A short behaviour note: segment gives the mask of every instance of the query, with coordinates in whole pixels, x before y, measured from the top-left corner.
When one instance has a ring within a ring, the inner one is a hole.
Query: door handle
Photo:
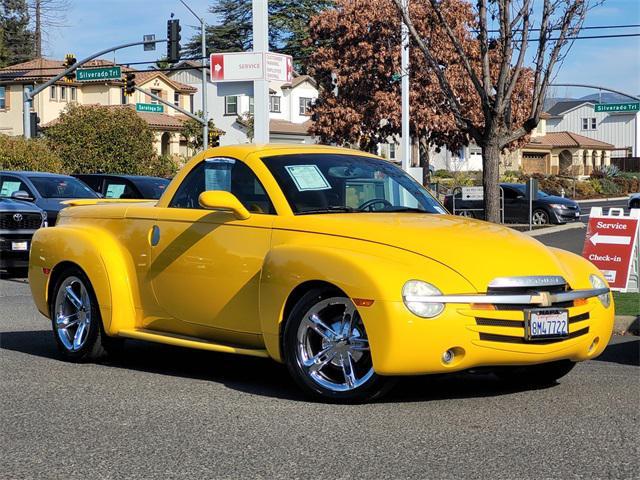
[[[157,246],[160,240],[160,230],[158,226],[157,225],[153,225],[149,235],[149,242],[151,246]]]

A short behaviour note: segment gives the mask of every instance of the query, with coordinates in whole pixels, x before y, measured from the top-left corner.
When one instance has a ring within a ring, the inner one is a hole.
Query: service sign
[[[591,261],[600,270],[612,289],[626,290],[634,258],[637,253],[636,247],[638,240],[638,218],[612,215],[607,216],[599,215],[601,208],[592,210],[588,225],[587,233],[583,250],[583,257]]]
[[[234,52],[230,53],[212,54],[210,57],[210,73],[212,82],[269,80],[274,81],[291,82],[292,78],[293,69],[291,56],[267,52]]]

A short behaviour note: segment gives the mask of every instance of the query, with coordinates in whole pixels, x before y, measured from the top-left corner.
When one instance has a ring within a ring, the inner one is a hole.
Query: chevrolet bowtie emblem
[[[541,305],[547,307],[552,305],[551,299],[551,295],[547,292],[537,292],[537,294],[533,295],[531,298],[532,303],[536,303]]]

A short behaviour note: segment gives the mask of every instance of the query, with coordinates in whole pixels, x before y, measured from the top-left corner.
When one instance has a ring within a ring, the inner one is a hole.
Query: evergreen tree
[[[294,3],[290,0],[270,0],[269,5],[269,50],[276,52],[285,53],[293,56],[298,71],[304,71],[304,61],[308,55],[311,47],[305,46],[305,42],[308,37],[308,27],[311,17],[319,13],[333,4],[333,0],[298,0]],[[208,9],[211,14],[220,19],[218,24],[207,26],[207,53],[245,51],[252,49],[252,0],[216,0],[215,4]],[[201,57],[201,40],[199,29],[196,28],[196,33],[186,47],[183,53],[184,57]]]
[[[32,59],[34,55],[33,33],[29,28],[29,18],[27,0],[0,0],[0,34],[2,37],[0,40],[0,67],[20,63]]]

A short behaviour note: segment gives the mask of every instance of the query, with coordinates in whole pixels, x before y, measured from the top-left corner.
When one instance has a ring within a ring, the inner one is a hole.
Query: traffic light
[[[40,118],[37,113],[38,112],[30,112],[30,134],[31,138],[34,138],[38,137],[40,132],[41,132],[40,127]]]
[[[178,19],[172,19],[167,21],[167,57],[169,63],[177,63],[180,59],[180,55],[181,47],[180,43],[181,37],[180,33],[181,29]]]
[[[74,65],[77,61],[74,54],[67,54],[65,57],[65,62],[64,60],[63,66],[64,70],[66,70]],[[65,81],[68,82],[72,82],[75,80],[76,74],[75,76],[75,71],[72,72],[65,75]]]
[[[126,73],[124,81],[124,85],[125,95],[130,96],[134,94],[135,92],[135,74],[131,73]]]

